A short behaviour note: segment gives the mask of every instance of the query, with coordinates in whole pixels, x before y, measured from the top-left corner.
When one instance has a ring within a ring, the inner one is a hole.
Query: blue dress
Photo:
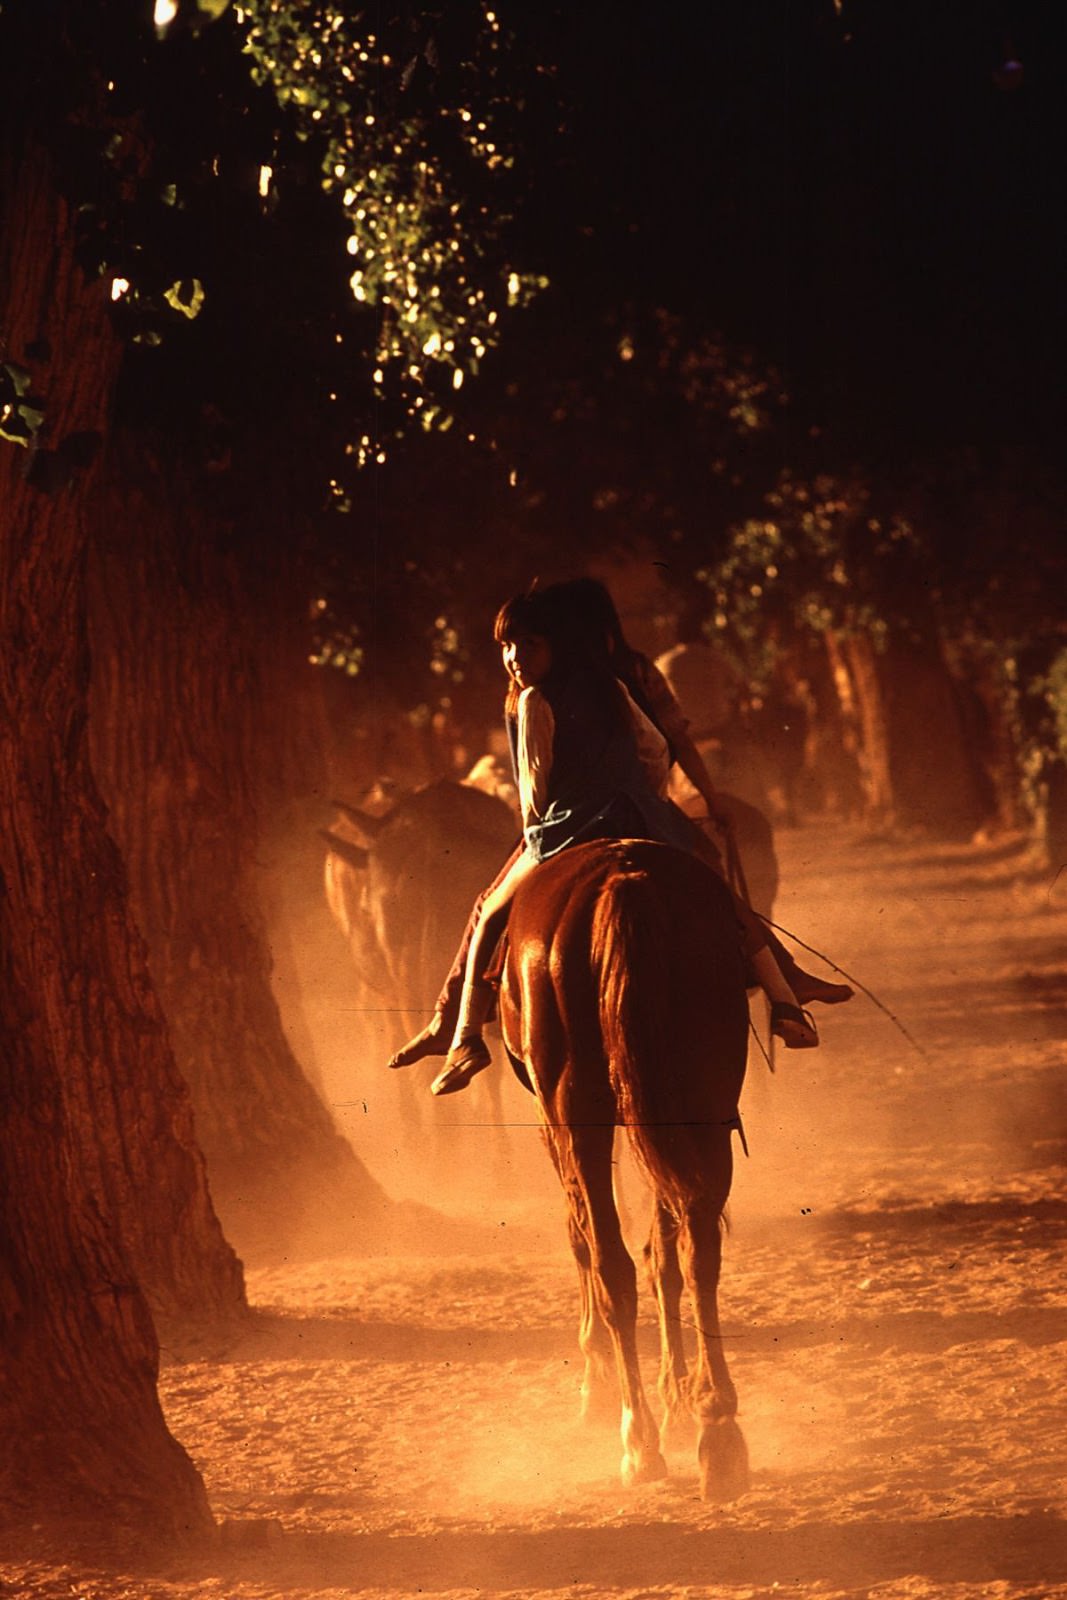
[[[605,838],[639,838],[665,843],[692,853],[701,841],[700,829],[671,802],[660,797],[651,785],[640,762],[636,741],[614,684],[606,685],[592,674],[577,673],[557,692],[550,684],[540,686],[552,708],[555,721],[552,764],[543,816],[524,829],[525,845],[535,861],[543,861],[572,845]],[[507,720],[513,763],[517,767],[516,723]]]

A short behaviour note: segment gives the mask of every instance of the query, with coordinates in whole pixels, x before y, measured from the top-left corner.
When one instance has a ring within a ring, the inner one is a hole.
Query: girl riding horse
[[[474,911],[463,961],[452,968],[432,1023],[394,1055],[389,1065],[402,1066],[445,1048],[449,1012],[455,1018],[445,1066],[432,1085],[434,1094],[457,1092],[492,1061],[481,1031],[492,1007],[493,990],[484,978],[517,887],[541,862],[576,843],[601,838],[642,838],[670,844],[708,859],[706,838],[695,824],[663,796],[672,755],[666,738],[619,677],[604,628],[591,627],[565,584],[519,596],[502,606],[494,630],[510,680],[504,713],[516,771],[524,839]],[[737,900],[738,932],[751,972],[771,1001],[771,1029],[790,1049],[815,1046],[819,1038],[769,946],[766,930],[755,914]]]

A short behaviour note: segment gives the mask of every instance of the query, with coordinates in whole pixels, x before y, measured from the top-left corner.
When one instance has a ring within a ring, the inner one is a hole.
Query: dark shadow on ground
[[[1006,880],[1042,882],[1054,875],[1050,869],[1035,862],[1031,846],[1018,838],[1006,839],[996,843],[980,844],[946,842],[936,851],[918,837],[913,842],[886,834],[866,835],[859,833],[847,843],[853,860],[841,853],[840,868],[897,876],[901,873],[920,875],[959,868],[961,872],[976,864],[983,866],[995,865],[1003,869],[995,875],[997,884]],[[990,879],[980,879],[980,887],[990,888]],[[838,876],[840,862],[835,856],[834,871]]]
[[[253,1329],[218,1360],[218,1365],[288,1361],[369,1361],[401,1364],[418,1362],[442,1369],[451,1362],[500,1364],[522,1360],[577,1362],[577,1304],[574,1326],[488,1330],[472,1326],[442,1329],[362,1319],[348,1315],[315,1318],[256,1313]],[[995,1314],[985,1310],[947,1315],[933,1310],[888,1315],[873,1306],[869,1317],[842,1316],[840,1320],[821,1318],[818,1323],[794,1322],[744,1324],[732,1319],[724,1323],[723,1336],[731,1352],[749,1354],[840,1344],[856,1349],[934,1352],[970,1342],[1011,1339],[1036,1348],[1064,1339],[1064,1314],[1055,1307],[1024,1307]],[[637,1330],[642,1354],[651,1359],[658,1353],[657,1331],[649,1313]]]
[[[368,1320],[349,1314],[314,1317],[268,1312],[254,1312],[252,1326],[219,1359],[221,1363],[243,1364],[270,1361],[372,1360],[381,1362],[442,1364],[451,1360],[504,1362],[516,1359],[572,1358],[577,1354],[577,1294],[573,1328],[483,1328],[473,1325],[442,1329],[410,1323]]]
[[[985,1310],[950,1315],[921,1311],[886,1316],[873,1310],[870,1317],[845,1316],[838,1320],[821,1318],[818,1323],[780,1323],[745,1329],[727,1321],[722,1333],[730,1356],[775,1354],[827,1345],[841,1345],[852,1351],[876,1353],[892,1350],[905,1354],[939,1354],[956,1346],[1007,1340],[1038,1349],[1064,1340],[1065,1316],[1059,1307],[1032,1307],[997,1315]]]
[[[429,1536],[288,1533],[255,1551],[213,1554],[152,1574],[172,1580],[220,1578],[235,1583],[270,1585],[269,1593],[297,1594],[303,1587],[335,1585],[354,1595],[373,1588],[409,1595],[464,1589],[482,1593],[585,1585],[597,1594],[624,1588],[719,1584],[774,1585],[787,1578],[791,1586],[827,1581],[871,1586],[919,1575],[934,1583],[1061,1582],[1067,1567],[1067,1523],[1047,1513],[1011,1517],[975,1516],[919,1521],[863,1521],[844,1526],[818,1523],[780,1530],[742,1530],[728,1525],[694,1531],[671,1522],[670,1495],[664,1495],[664,1519],[619,1527],[556,1529],[532,1532],[438,1532]]]
[[[1048,1198],[1025,1200],[1009,1197],[978,1201],[944,1201],[926,1205],[897,1205],[874,1209],[838,1210],[819,1220],[818,1227],[823,1234],[852,1236],[858,1233],[878,1235],[910,1236],[938,1231],[938,1249],[945,1247],[945,1230],[986,1230],[991,1227],[1040,1224],[1041,1228],[1033,1237],[1033,1243],[1046,1247],[1053,1240],[1067,1237],[1067,1200]],[[1025,1237],[1015,1245],[1025,1248]]]
[[[929,1030],[959,1039],[988,1037],[993,1028],[1001,1036],[1009,1031],[1009,1017],[1015,1012],[1026,1026],[1032,1013],[1067,1009],[1067,955],[1060,969],[1025,971],[1028,964],[1048,967],[1049,943],[1031,940],[1012,940],[1010,954],[1012,962],[1025,970],[994,977],[970,967],[958,956],[929,967],[925,980],[913,980],[906,995],[897,999],[892,1009],[900,1009],[905,1018],[921,1014],[924,1041]],[[848,1014],[841,1012],[842,1021],[867,1022],[862,1005],[853,1004]],[[1061,1025],[1058,1036],[1063,1039],[1067,1032]]]

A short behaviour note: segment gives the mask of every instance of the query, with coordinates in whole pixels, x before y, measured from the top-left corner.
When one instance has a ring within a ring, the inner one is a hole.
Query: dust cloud
[[[181,1563],[129,1563],[123,1571],[0,1567],[10,1590],[35,1599],[67,1586],[96,1600],[343,1600],[589,1597],[761,1600],[786,1592],[803,1600],[1029,1600],[1066,1593],[1062,1363],[1067,1334],[1064,1078],[1067,908],[1017,848],[897,842],[806,829],[784,833],[778,921],[832,957],[878,996],[819,1011],[820,1049],[777,1053],[773,1077],[754,1047],[742,1106],[750,1157],[738,1143],[720,1297],[724,1339],[753,1470],[750,1491],[725,1506],[700,1501],[694,1432],[670,1437],[667,1480],[626,1492],[620,1483],[618,1426],[580,1427],[575,1277],[565,1244],[562,1203],[524,1093],[501,1065],[502,1115],[469,1091],[444,1109],[424,1091],[414,1111],[383,1061],[397,1039],[388,1020],[356,1001],[343,945],[308,885],[299,930],[276,944],[278,991],[292,1039],[309,1038],[323,1094],[360,1156],[394,1199],[420,1208],[421,1230],[390,1254],[342,1240],[316,1257],[249,1264],[253,1325],[209,1358],[165,1364],[160,1391],[169,1425],[203,1472],[216,1517],[232,1526],[231,1542]],[[638,1250],[647,1217],[637,1172],[620,1162],[628,1242]],[[655,1405],[656,1328],[647,1295],[638,1329],[646,1380]]]

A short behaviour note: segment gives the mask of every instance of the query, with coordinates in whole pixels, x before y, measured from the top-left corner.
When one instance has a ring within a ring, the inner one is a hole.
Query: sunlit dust
[[[542,1145],[533,1103],[502,1060],[444,1104],[427,1093],[433,1062],[390,1073],[383,1061],[411,1025],[358,983],[350,946],[329,916],[320,878],[272,874],[274,989],[287,1029],[314,1063],[324,1102],[386,1194],[358,1217],[337,1214],[280,1247],[245,1217],[222,1219],[244,1254],[254,1318],[215,1352],[165,1357],[160,1392],[169,1426],[202,1470],[217,1518],[270,1529],[260,1565],[225,1577],[227,1600],[256,1600],[261,1593],[349,1593],[355,1580],[370,1593],[615,1595],[775,1593],[784,1572],[804,1600],[881,1591],[914,1600],[993,1594],[1005,1600],[1054,1591],[1030,1580],[1063,1507],[1062,1401],[1051,1351],[1064,1319],[1060,1014],[1034,997],[1060,994],[1067,907],[1036,899],[1011,858],[979,847],[879,842],[846,828],[779,831],[782,884],[775,919],[842,963],[879,998],[819,1009],[820,1049],[777,1053],[773,1076],[754,1047],[742,1101],[750,1157],[737,1145],[720,1289],[721,1326],[752,1470],[750,1490],[724,1506],[700,1501],[693,1422],[684,1415],[663,1437],[668,1478],[623,1490],[619,1407],[594,1424],[581,1422],[576,1282],[559,1186]],[[651,1212],[639,1169],[619,1148],[615,1176],[626,1242],[637,1263],[642,1374],[657,1417],[658,1329],[640,1258]],[[458,640],[444,607],[431,619],[442,658]],[[682,1301],[682,1336],[692,1351],[695,1308]],[[765,1009],[754,999],[751,1020],[766,1039]],[[974,1005],[974,972],[983,974],[980,1015]],[[98,1600],[134,1592],[118,1580]]]

